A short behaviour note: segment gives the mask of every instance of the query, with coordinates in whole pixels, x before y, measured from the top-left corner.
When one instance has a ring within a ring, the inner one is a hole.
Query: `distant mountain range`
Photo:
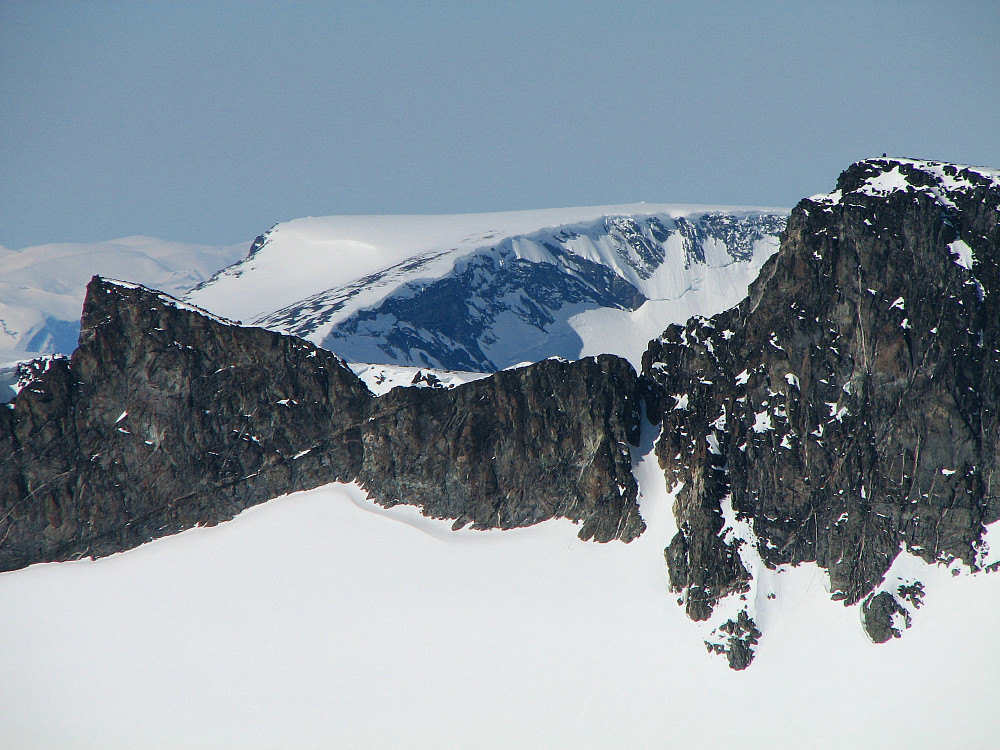
[[[70,353],[76,348],[80,316],[86,285],[94,274],[128,279],[178,296],[209,277],[217,270],[236,261],[246,253],[246,245],[210,246],[172,242],[149,237],[134,236],[105,242],[51,244],[15,250],[0,247],[0,364],[41,354]]]
[[[763,263],[776,249],[788,212],[772,209],[637,204],[631,205],[446,216],[351,216],[300,219],[276,225],[249,245],[211,247],[137,237],[98,243],[69,243],[0,251],[0,364],[41,354],[68,353],[75,349],[85,285],[92,275],[122,278],[167,292],[229,318],[299,336],[337,352],[348,361],[486,372],[551,356],[573,357],[616,352],[638,365],[644,345],[669,322],[682,322],[694,314],[714,314],[737,303]]]
[[[256,240],[247,258],[222,271],[186,295],[186,300],[225,316],[305,338],[353,362],[381,363],[488,372],[556,355],[572,359],[590,354],[617,353],[637,363],[646,341],[661,331],[665,322],[682,322],[693,314],[713,314],[736,304],[763,262],[775,251],[788,214],[775,210],[635,204],[631,205],[474,215],[398,217],[335,217],[299,220],[277,225]]]

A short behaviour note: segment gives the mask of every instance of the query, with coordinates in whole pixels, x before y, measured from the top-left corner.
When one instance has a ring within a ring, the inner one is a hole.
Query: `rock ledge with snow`
[[[875,159],[857,163],[841,174],[836,192],[804,200],[793,210],[779,252],[764,265],[746,300],[730,311],[669,328],[649,345],[642,372],[659,386],[663,429],[656,451],[669,485],[683,484],[674,510],[680,530],[666,552],[672,587],[680,593],[689,617],[709,623],[720,645],[767,593],[760,581],[782,567],[814,560],[829,572],[831,595],[849,605],[863,601],[870,637],[883,642],[908,626],[912,582],[895,586],[886,575],[901,551],[930,563],[980,568],[985,527],[1000,518],[1000,185],[1000,172],[905,159]]]

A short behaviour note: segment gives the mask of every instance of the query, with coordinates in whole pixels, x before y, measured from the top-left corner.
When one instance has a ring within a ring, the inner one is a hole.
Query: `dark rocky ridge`
[[[857,163],[842,174],[835,193],[801,201],[791,215],[779,252],[766,263],[747,300],[727,313],[669,328],[645,353],[642,372],[659,386],[658,404],[650,410],[663,416],[663,428],[656,450],[669,484],[684,482],[674,508],[680,530],[666,551],[672,588],[683,593],[688,616],[705,621],[723,596],[743,596],[745,612],[753,609],[749,559],[756,554],[767,567],[813,561],[829,571],[833,597],[851,605],[864,599],[869,633],[877,641],[891,637],[890,619],[903,609],[893,593],[872,594],[902,547],[930,562],[960,559],[975,569],[983,526],[1000,518],[1000,309],[1000,181],[990,175],[935,163],[883,159]],[[727,505],[753,529],[741,538],[724,521]],[[959,264],[957,239],[967,244],[976,259],[970,269]]]
[[[882,580],[901,548],[932,562],[958,560],[977,568],[984,526],[1000,518],[1000,309],[1000,177],[937,163],[882,159],[857,163],[841,175],[836,193],[803,200],[791,215],[781,246],[739,307],[709,319],[697,318],[650,343],[639,379],[625,361],[609,355],[570,363],[551,359],[454,388],[397,389],[377,399],[338,357],[297,338],[220,321],[151,290],[94,279],[89,289],[79,346],[71,359],[48,359],[23,368],[21,393],[0,415],[0,571],[40,561],[106,555],[192,526],[217,523],[276,495],[336,481],[358,481],[378,503],[414,503],[429,515],[481,528],[522,526],[559,516],[579,521],[583,538],[630,540],[643,531],[626,443],[637,443],[640,398],[663,427],[656,451],[669,485],[683,481],[674,509],[680,531],[665,551],[670,579],[691,618],[710,622],[709,651],[724,653],[735,670],[748,666],[761,633],[753,618],[757,596],[755,570],[813,560],[829,572],[833,597],[861,607],[865,629],[877,643],[899,636],[923,596],[921,582]]]
[[[627,361],[608,355],[574,362],[547,360],[526,367],[504,371],[450,390],[431,388],[395,388],[378,400],[363,432],[365,461],[358,480],[383,505],[398,502],[420,505],[429,516],[456,519],[455,527],[471,523],[477,528],[508,528],[533,524],[556,516],[582,522],[581,538],[602,541],[635,539],[645,528],[636,503],[637,487],[632,472],[628,443],[639,444],[639,380]]]
[[[273,497],[335,481],[359,481],[376,502],[418,504],[426,514],[486,528],[523,526],[560,515],[581,523],[583,538],[631,540],[645,528],[638,512],[627,441],[636,441],[639,420],[637,375],[626,362],[610,355],[573,362],[547,361],[451,389],[398,389],[379,399],[333,354],[296,338],[215,319],[155,291],[94,278],[88,288],[79,346],[72,357],[39,361],[23,370],[24,388],[0,413],[0,571],[39,562],[107,555],[186,528],[226,521],[247,507]]]

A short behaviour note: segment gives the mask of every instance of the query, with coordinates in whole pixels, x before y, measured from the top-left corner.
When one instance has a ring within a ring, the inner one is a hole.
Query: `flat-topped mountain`
[[[788,213],[781,210],[638,204],[634,205],[450,216],[374,216],[310,218],[279,224],[258,238],[248,256],[190,292],[186,299],[215,313],[303,338],[334,351],[351,362],[381,363],[488,372],[557,355],[571,359],[602,353],[620,354],[637,365],[647,342],[669,322],[683,322],[692,314],[714,314],[739,302],[764,260],[774,252]]]

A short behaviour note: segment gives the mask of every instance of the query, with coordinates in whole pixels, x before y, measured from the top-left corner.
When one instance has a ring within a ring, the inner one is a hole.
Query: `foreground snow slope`
[[[807,565],[774,575],[775,605],[764,610],[763,657],[738,674],[707,653],[666,587],[662,549],[674,531],[661,474],[649,452],[637,468],[648,531],[630,545],[581,543],[572,524],[558,521],[507,532],[454,531],[402,505],[386,511],[371,504],[352,486],[334,485],[268,502],[219,527],[191,530],[103,560],[41,565],[0,576],[0,744],[5,748],[263,748],[286,747],[430,748],[783,747],[837,748],[995,746],[1000,730],[988,708],[1000,701],[1000,653],[988,629],[1000,618],[1000,574],[952,577],[945,568],[924,570],[927,597],[905,638],[878,647],[865,640],[856,612],[829,600],[821,570]]]
[[[208,246],[171,242],[149,237],[134,236],[105,242],[51,244],[15,250],[0,247],[0,363],[44,353],[71,353],[76,346],[81,309],[87,284],[93,275],[127,279],[176,295],[184,292],[245,255],[248,244],[225,246]]]
[[[787,212],[777,209],[639,204],[450,216],[348,216],[300,219],[277,225],[256,240],[248,258],[219,273],[187,295],[191,302],[226,317],[298,335],[354,361],[486,371],[557,355],[572,359],[599,353],[618,353],[637,363],[649,339],[661,332],[667,323],[686,320],[692,314],[711,315],[740,301],[765,259],[776,250]]]

